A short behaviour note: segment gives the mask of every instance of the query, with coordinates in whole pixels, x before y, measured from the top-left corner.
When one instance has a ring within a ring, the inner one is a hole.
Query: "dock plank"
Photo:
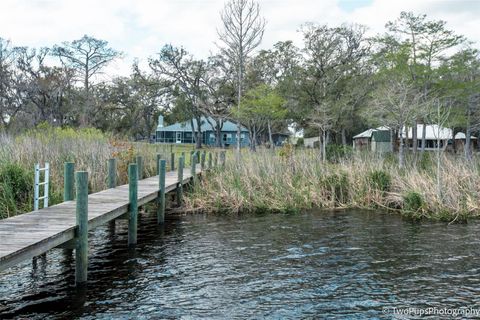
[[[5,219],[0,221],[0,271],[4,270],[27,259],[34,257],[73,239],[76,222],[76,206],[75,201],[68,201],[57,205]],[[88,218],[89,230],[119,217],[128,211],[128,184],[89,195],[88,200],[89,220]],[[158,175],[138,181],[138,206],[143,205],[157,198],[158,194]],[[171,171],[166,174],[165,188],[166,192],[174,191],[179,183],[177,171]],[[192,176],[189,170],[184,169],[182,184],[188,183]],[[196,173],[201,174],[200,165],[197,165]]]

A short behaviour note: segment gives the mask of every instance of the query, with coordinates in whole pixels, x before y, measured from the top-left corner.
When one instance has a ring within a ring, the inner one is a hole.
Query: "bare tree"
[[[326,160],[326,147],[328,142],[327,139],[327,135],[328,131],[332,129],[333,125],[333,121],[334,117],[331,115],[331,111],[326,103],[321,103],[323,104],[316,105],[311,116],[310,124],[314,127],[318,128],[319,132],[320,154],[323,162],[327,161]]]
[[[417,116],[417,112],[422,109],[422,94],[417,90],[403,78],[392,76],[383,82],[375,92],[373,100],[374,104],[371,116],[376,119],[381,120],[392,129],[397,129],[400,136],[399,155],[399,167],[403,169],[405,160],[405,143],[404,132],[408,134],[407,125],[411,123],[413,119]]]
[[[92,84],[92,78],[101,73],[102,69],[115,59],[121,55],[121,53],[109,47],[107,41],[101,40],[85,35],[81,39],[70,42],[63,42],[62,45],[56,45],[53,49],[53,55],[57,56],[65,66],[74,69],[83,82],[84,86],[85,102],[82,106],[80,112],[80,123],[83,127],[88,124],[87,114],[90,110],[92,101],[90,93]]]
[[[252,0],[229,0],[221,13],[221,18],[223,26],[222,30],[218,30],[217,32],[222,45],[219,45],[222,53],[227,56],[231,64],[235,67],[237,84],[237,110],[239,113],[241,103],[244,74],[244,68],[250,53],[261,43],[263,36],[266,23],[265,19],[260,14],[260,8],[259,4]],[[240,120],[237,119],[237,159],[239,159],[240,151],[241,127]]]

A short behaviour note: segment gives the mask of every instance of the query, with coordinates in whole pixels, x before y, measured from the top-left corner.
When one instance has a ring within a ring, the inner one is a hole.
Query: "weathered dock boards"
[[[74,239],[76,226],[76,201],[68,201],[57,205],[9,218],[0,221],[0,271],[8,268],[28,259],[36,256]],[[129,202],[129,184],[88,195],[88,226],[89,230],[115,219],[128,212]],[[138,206],[143,205],[157,198],[159,193],[159,175],[141,180],[138,184]],[[165,192],[174,191],[179,183],[177,171],[166,172],[165,187]],[[182,185],[189,182],[192,176],[190,170],[183,171]],[[200,165],[196,165],[196,175],[201,173]]]

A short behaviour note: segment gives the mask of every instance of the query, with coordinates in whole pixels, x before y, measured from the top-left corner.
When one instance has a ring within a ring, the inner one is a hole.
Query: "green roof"
[[[390,131],[386,130],[382,130],[378,131],[374,131],[372,134],[372,141],[379,142],[390,142],[391,140],[391,138]]]
[[[186,131],[191,132],[192,130],[190,121],[186,121],[181,123],[176,123],[168,126],[162,127],[157,127],[157,131]],[[201,117],[201,132],[210,131],[215,131],[212,127],[209,122],[216,124],[216,121],[212,118],[208,116],[208,122],[206,117]],[[237,124],[227,120],[223,122],[222,131],[226,131],[237,132]],[[193,119],[194,127],[195,131],[197,128],[197,121]],[[242,126],[241,131],[244,132],[249,132],[246,128]]]

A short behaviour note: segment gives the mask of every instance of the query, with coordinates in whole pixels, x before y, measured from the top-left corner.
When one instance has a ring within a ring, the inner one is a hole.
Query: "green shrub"
[[[326,147],[326,159],[332,162],[335,162],[341,159],[350,157],[353,153],[353,149],[351,146],[343,145],[332,144],[328,144]]]
[[[30,208],[33,190],[33,183],[32,174],[18,165],[14,164],[5,164],[0,170],[0,217],[3,217],[15,215]]]
[[[380,191],[387,192],[390,190],[391,184],[391,179],[392,181],[390,174],[384,171],[380,170],[376,170],[372,172],[371,172],[368,177],[369,184],[372,188]]]
[[[422,170],[426,171],[430,171],[433,167],[432,157],[431,156],[431,152],[427,152],[429,151],[421,153],[421,155],[418,163],[418,167]]]
[[[330,199],[336,203],[336,204],[341,203],[345,203],[348,196],[348,192],[349,182],[347,174],[344,172],[340,172],[342,173],[328,175],[324,178],[323,183],[324,187],[332,192]]]
[[[404,204],[403,205],[403,210],[411,212],[415,212],[419,211],[422,207],[424,203],[424,201],[422,195],[417,192],[411,191],[409,192],[403,196],[403,200]]]
[[[304,139],[303,137],[299,137],[296,142],[295,147],[299,148],[300,147],[304,147]]]

